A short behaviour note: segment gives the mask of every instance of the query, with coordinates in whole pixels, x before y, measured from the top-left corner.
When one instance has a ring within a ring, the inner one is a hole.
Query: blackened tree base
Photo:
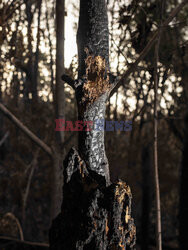
[[[106,186],[105,181],[101,176],[88,169],[76,150],[72,148],[64,162],[64,181],[63,198],[62,211],[53,222],[50,232],[50,250],[91,250],[130,249],[134,245],[136,232],[133,219],[131,217],[131,192],[129,186],[124,182],[120,180],[116,183]]]

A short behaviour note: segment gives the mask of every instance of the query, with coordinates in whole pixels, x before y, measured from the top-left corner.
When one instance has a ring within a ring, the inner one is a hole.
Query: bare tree
[[[161,28],[160,26],[157,40],[156,40],[154,60],[154,173],[155,183],[156,203],[156,240],[157,248],[158,250],[162,250],[162,240],[161,221],[161,215],[160,196],[159,176],[158,171],[158,123],[158,85],[159,77],[158,72],[159,52],[161,30],[162,26]],[[162,22],[159,24],[162,25]]]

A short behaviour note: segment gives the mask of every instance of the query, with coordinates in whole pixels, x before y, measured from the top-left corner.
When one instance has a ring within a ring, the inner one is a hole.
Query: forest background
[[[6,1],[0,0],[0,102],[6,106],[20,121],[49,147],[45,149],[39,146],[26,135],[0,112],[0,235],[13,237],[36,242],[48,242],[48,232],[52,218],[56,213],[54,206],[54,196],[56,181],[56,177],[54,173],[55,164],[53,158],[49,156],[55,152],[54,148],[59,148],[58,153],[64,156],[72,145],[77,145],[77,132],[66,132],[58,138],[55,128],[55,120],[58,109],[58,96],[59,90],[64,95],[61,99],[63,110],[60,110],[66,120],[75,121],[77,117],[76,103],[73,91],[66,83],[57,83],[56,72],[57,72],[56,55],[55,1],[39,0]],[[186,5],[176,16],[168,26],[163,27],[160,41],[159,54],[158,117],[158,138],[159,176],[161,196],[162,231],[164,249],[188,249],[188,239],[186,239],[188,218],[187,212],[188,166],[188,38],[187,22],[188,6]],[[133,197],[133,214],[137,229],[137,249],[152,249],[155,245],[155,201],[153,155],[154,79],[155,54],[153,46],[136,68],[111,97],[107,105],[106,119],[120,121],[131,120],[133,126],[130,132],[120,131],[106,132],[105,137],[106,148],[112,180],[119,178],[126,181],[131,186]],[[112,72],[116,75],[121,75],[136,60],[155,32],[160,26],[161,20],[165,20],[171,12],[181,1],[175,0],[165,1],[161,8],[161,2],[156,0],[148,1],[124,1],[109,1],[108,6],[110,41],[110,62]],[[77,65],[76,34],[79,7],[76,2],[66,0],[65,5],[65,27],[64,62],[63,71],[76,79]]]

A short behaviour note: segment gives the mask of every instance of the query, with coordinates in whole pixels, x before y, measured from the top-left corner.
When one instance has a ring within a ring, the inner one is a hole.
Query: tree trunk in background
[[[188,249],[188,237],[187,233],[188,213],[188,169],[188,113],[185,119],[185,132],[183,149],[182,158],[181,170],[180,189],[180,228],[179,230],[180,236],[179,240],[180,244],[180,249],[183,250]]]
[[[37,91],[38,83],[38,75],[39,59],[39,54],[40,38],[40,26],[41,12],[42,0],[39,0],[38,3],[38,13],[37,34],[36,51],[34,57],[35,58],[33,68],[33,73],[32,90],[32,100],[33,104],[37,102],[38,100],[38,89]]]
[[[38,16],[37,19],[37,34],[36,45],[36,49],[35,54],[32,49],[33,45],[32,44],[33,40],[32,33],[32,24],[33,20],[34,12],[32,9],[33,5],[33,2],[31,1],[24,0],[26,8],[27,24],[27,35],[28,43],[27,47],[28,51],[28,61],[26,64],[22,62],[17,61],[17,67],[21,69],[26,74],[26,78],[24,84],[24,89],[23,91],[25,108],[28,109],[30,108],[30,103],[32,103],[32,107],[35,113],[36,105],[37,100],[38,102],[38,76],[39,58],[40,48],[39,50],[40,42],[40,24],[41,14],[42,0],[39,0],[37,3]],[[32,95],[32,99],[30,95],[30,93]]]
[[[64,119],[65,117],[65,112],[64,114],[65,106],[65,101],[64,84],[62,80],[61,79],[62,74],[64,74],[64,26],[65,6],[65,0],[56,0],[56,51],[56,87],[55,91],[56,117],[58,119]],[[64,139],[64,131],[59,131],[61,132],[57,133],[58,137],[59,138],[57,140],[60,146],[63,143]]]
[[[184,127],[185,127],[183,140],[183,144],[182,161],[181,166],[180,187],[180,197],[179,214],[180,218],[179,231],[179,238],[180,248],[181,250],[188,249],[188,238],[187,234],[188,214],[188,164],[188,112],[186,112],[184,120]],[[188,80],[188,68],[186,64],[182,59],[183,63],[182,64],[182,83],[185,93],[185,99],[187,102],[186,104],[188,104],[188,85],[187,86]],[[188,109],[188,105],[187,106],[187,111]]]
[[[141,249],[144,250],[148,250],[149,248],[149,240],[150,236],[149,233],[150,219],[150,215],[152,200],[152,173],[151,175],[152,169],[152,161],[151,156],[152,154],[151,149],[151,145],[148,143],[147,145],[143,145],[142,154],[142,165],[141,163],[142,169],[142,209],[141,228]]]
[[[1,127],[0,134],[0,141],[4,133],[3,130],[3,116],[0,112],[0,129]],[[0,102],[2,102],[2,90],[1,81],[0,84]],[[1,153],[0,155],[0,160],[1,158]]]
[[[0,142],[5,134],[4,127],[3,115],[0,111]],[[0,70],[0,104],[2,101],[2,76],[1,67]],[[4,145],[1,145],[0,148],[0,159],[1,161],[4,157],[4,152],[5,154],[4,149]],[[1,54],[1,50],[0,48],[0,52]]]
[[[51,82],[51,90],[53,103],[55,99],[54,83],[54,72],[53,67],[54,63],[53,56],[53,49],[52,40],[50,32],[49,15],[50,17],[48,10],[48,5],[47,0],[45,1],[46,15],[46,23],[48,34],[49,49],[50,57],[50,66]]]
[[[79,249],[98,250],[113,249],[129,249],[134,245],[136,232],[133,219],[131,217],[131,201],[132,195],[129,187],[121,180],[113,184],[110,181],[109,168],[104,146],[104,130],[88,129],[86,122],[100,120],[101,124],[105,118],[106,103],[110,93],[115,84],[109,70],[108,24],[106,2],[105,0],[80,0],[80,9],[79,26],[77,36],[78,49],[79,69],[78,75],[79,79],[75,81],[64,75],[61,77],[74,88],[76,96],[78,108],[78,119],[82,122],[83,130],[79,132],[78,152],[75,148],[71,149],[64,162],[64,177],[63,200],[61,212],[53,222],[50,232],[50,249],[58,250],[63,249],[72,250]]]
[[[56,119],[65,119],[65,114],[64,112],[65,108],[65,103],[64,84],[61,79],[61,77],[64,72],[64,28],[65,6],[65,0],[56,0],[56,57],[56,75],[55,98],[55,107]],[[64,131],[60,131],[56,133],[56,149],[54,153],[53,161],[52,178],[52,185],[51,208],[51,219],[55,218],[61,210],[62,196],[62,186],[63,178],[62,159],[64,154],[62,147],[64,140]]]
[[[28,48],[28,57],[29,59],[27,64],[25,68],[23,69],[22,67],[23,72],[27,73],[26,74],[26,78],[24,82],[24,89],[23,93],[24,97],[24,102],[26,109],[28,108],[28,104],[30,103],[29,97],[29,93],[31,92],[32,83],[33,75],[33,60],[32,45],[32,29],[33,13],[31,9],[32,9],[32,2],[30,1],[24,0],[26,8],[27,24],[27,30]]]
[[[159,75],[158,71],[159,53],[160,38],[162,26],[162,22],[163,4],[162,4],[160,9],[161,13],[160,17],[161,19],[158,36],[156,40],[154,56],[154,122],[153,120],[154,126],[154,146],[153,144],[154,150],[154,173],[155,185],[156,205],[156,249],[158,250],[162,250],[162,240],[161,219],[161,205],[160,194],[159,175],[158,154],[158,107],[159,103],[158,98],[158,93]]]

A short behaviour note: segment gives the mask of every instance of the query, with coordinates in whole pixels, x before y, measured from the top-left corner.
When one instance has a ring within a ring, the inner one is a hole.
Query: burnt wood
[[[50,250],[58,250],[62,249],[66,250],[81,249],[89,250],[96,249],[102,250],[113,249],[129,249],[135,244],[136,230],[133,219],[131,217],[131,202],[132,196],[129,186],[124,182],[120,180],[115,183],[110,182],[109,166],[105,151],[104,140],[104,129],[96,129],[96,122],[104,123],[105,119],[106,103],[110,93],[119,79],[110,74],[109,59],[109,38],[106,0],[80,0],[80,10],[79,25],[77,34],[78,54],[79,67],[78,68],[78,79],[74,80],[64,74],[61,78],[65,81],[74,89],[78,107],[78,119],[84,123],[88,121],[92,121],[94,125],[90,131],[87,131],[87,125],[84,125],[83,131],[79,131],[78,151],[72,147],[64,162],[64,175],[63,200],[61,212],[58,217],[54,220],[50,232]]]

